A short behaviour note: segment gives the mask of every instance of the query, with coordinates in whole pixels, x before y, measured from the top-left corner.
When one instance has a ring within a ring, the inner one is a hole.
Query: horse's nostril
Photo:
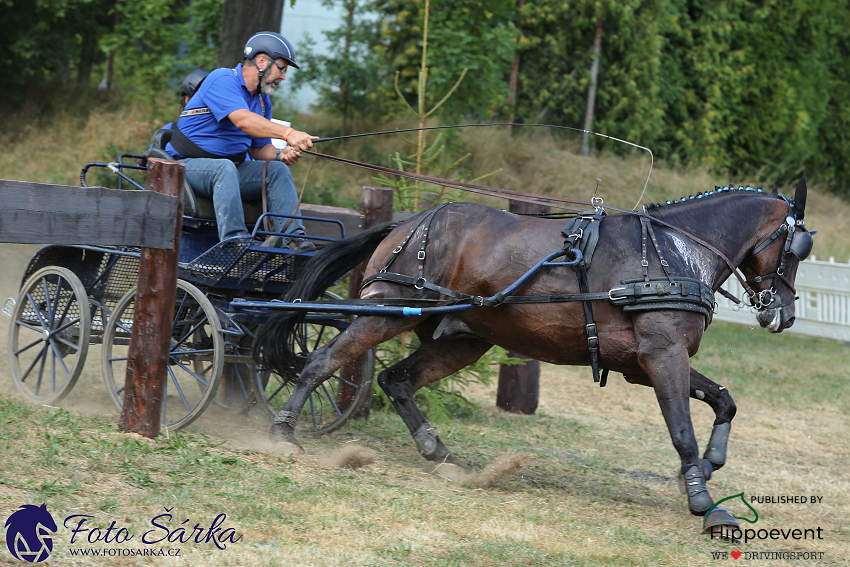
[[[795,318],[796,317],[792,317],[788,319],[784,326],[785,329],[787,329],[791,327],[794,324]]]

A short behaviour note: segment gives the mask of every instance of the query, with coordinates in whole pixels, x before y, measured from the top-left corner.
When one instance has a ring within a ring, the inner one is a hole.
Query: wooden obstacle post
[[[393,192],[392,188],[363,186],[361,192],[359,211],[363,218],[363,230],[368,229],[383,223],[392,220]],[[350,273],[348,298],[359,298],[359,288],[363,279],[368,260],[364,260]],[[342,378],[357,383],[361,381],[360,369],[361,359],[357,359],[342,369]],[[368,418],[371,408],[371,398],[372,386],[371,382],[364,387],[368,388],[366,397],[360,408],[355,411],[352,417]],[[342,408],[347,406],[353,398],[355,391],[343,383],[338,395],[338,404]]]
[[[174,236],[174,246],[171,250],[146,248],[141,249],[137,292],[135,301],[133,329],[128,354],[124,404],[119,424],[120,429],[137,433],[149,438],[154,438],[160,434],[162,406],[165,387],[176,293],[177,268],[182,221],[182,189],[186,167],[181,163],[150,158],[147,163],[148,171],[146,188],[151,191],[178,197],[177,221]]]
[[[500,365],[496,404],[503,411],[532,415],[536,411],[539,399],[540,362],[514,352],[508,352],[509,357],[524,358],[527,362],[516,365]],[[550,212],[550,207],[542,205],[511,200],[509,212],[520,214],[541,214]]]
[[[359,211],[363,218],[362,227],[365,230],[392,220],[393,192],[392,188],[363,186],[361,192]],[[359,288],[363,279],[368,260],[365,260],[351,272],[349,283],[349,298],[359,298]]]

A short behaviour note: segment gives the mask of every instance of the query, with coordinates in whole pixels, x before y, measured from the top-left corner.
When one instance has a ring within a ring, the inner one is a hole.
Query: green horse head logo
[[[704,517],[703,525],[704,527],[712,511],[713,511],[719,507],[719,505],[727,501],[737,499],[735,498],[740,498],[741,502],[754,514],[754,518],[750,519],[746,517],[732,515],[733,518],[745,521],[751,524],[755,524],[758,520],[758,512],[744,499],[744,492],[741,493],[721,499],[722,500],[717,501]]]

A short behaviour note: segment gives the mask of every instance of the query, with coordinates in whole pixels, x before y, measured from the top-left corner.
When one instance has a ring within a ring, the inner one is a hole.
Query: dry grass
[[[515,129],[514,137],[508,137],[504,127],[466,129],[460,133],[458,151],[471,154],[456,171],[464,170],[472,177],[494,173],[481,182],[510,189],[588,200],[592,195],[600,178],[598,194],[607,204],[632,209],[641,196],[650,166],[648,155],[640,150],[624,157],[606,153],[585,159],[577,155],[578,138],[571,135],[558,135],[539,129]],[[78,185],[81,166],[90,161],[114,160],[120,152],[142,152],[149,144],[150,136],[161,124],[163,120],[147,119],[151,112],[129,107],[104,107],[87,112],[61,114],[61,119],[33,123],[21,117],[6,117],[0,137],[0,178]],[[815,179],[810,179],[807,221],[808,227],[818,230],[814,252],[819,259],[834,257],[841,262],[850,260],[850,201],[830,192]],[[307,181],[306,200],[331,202],[356,208],[361,185],[375,185],[374,175],[365,170],[318,160],[308,180],[309,162],[306,158],[292,170],[298,189]],[[651,202],[677,198],[729,183],[771,186],[771,180],[752,178],[731,179],[703,168],[677,169],[656,161],[641,205]],[[402,135],[377,136],[324,144],[319,149],[323,152],[386,166],[390,155],[411,153],[413,146],[402,140],[415,140],[415,133]],[[322,115],[310,116],[298,115],[293,124],[314,134],[333,133],[339,131],[339,119]],[[376,125],[358,121],[349,126],[350,133],[412,127],[407,121]],[[465,193],[462,198],[504,208],[506,201]],[[793,186],[779,188],[787,197],[793,194]],[[172,110],[165,108],[159,113],[167,117]],[[605,146],[615,147],[617,143],[608,141]]]
[[[92,347],[84,374],[63,406],[69,413],[19,407],[0,423],[0,519],[24,503],[47,502],[55,517],[88,512],[130,527],[135,534],[150,529],[149,519],[174,505],[183,518],[206,522],[222,511],[244,540],[223,552],[187,544],[180,559],[103,558],[98,565],[286,565],[473,566],[558,565],[713,565],[711,551],[823,551],[825,560],[806,564],[847,566],[850,555],[850,488],[845,465],[850,458],[849,349],[835,343],[788,335],[775,336],[715,322],[694,363],[733,392],[739,409],[732,431],[728,464],[709,484],[716,499],[743,491],[748,495],[823,495],[822,505],[757,505],[764,528],[823,527],[824,541],[759,542],[740,548],[705,540],[698,519],[689,516],[674,481],[678,461],[652,391],[612,377],[604,390],[594,386],[587,370],[544,365],[539,413],[529,417],[507,415],[492,407],[496,388],[476,386],[467,393],[484,407],[475,418],[436,423],[442,438],[468,465],[488,486],[447,482],[427,473],[399,417],[377,411],[368,423],[356,421],[326,439],[304,441],[308,459],[281,457],[265,438],[269,422],[257,412],[239,417],[211,408],[185,433],[152,441],[116,432],[117,414],[101,383],[98,346]],[[600,176],[600,193],[609,204],[632,207],[646,178],[643,157],[578,159],[569,144],[547,136],[513,141],[491,135],[468,138],[475,173],[504,168],[489,184],[587,199]],[[116,111],[95,115],[79,128],[58,123],[54,131],[27,131],[26,143],[7,145],[0,158],[0,177],[74,184],[79,166],[129,139],[142,144],[153,124],[135,124],[132,112]],[[809,226],[821,230],[814,251],[820,257],[850,258],[847,203],[814,187],[809,197]],[[705,172],[683,172],[658,167],[652,177],[648,199],[676,197],[724,182]],[[0,299],[15,294],[32,246],[4,246],[0,251]],[[704,404],[691,405],[698,441],[705,446],[714,416]],[[0,405],[15,397],[5,353],[0,356]],[[317,181],[338,183],[352,194],[369,178],[324,173]],[[486,468],[506,454],[519,455],[525,466],[517,471],[511,459],[496,478]],[[72,558],[65,550],[45,564],[91,565],[92,559]],[[375,142],[373,156],[391,150],[391,142]],[[798,565],[804,563],[762,560],[760,566]],[[0,565],[12,562],[0,540]],[[56,155],[48,164],[30,159],[34,155]],[[6,324],[1,324],[0,344],[7,338]]]

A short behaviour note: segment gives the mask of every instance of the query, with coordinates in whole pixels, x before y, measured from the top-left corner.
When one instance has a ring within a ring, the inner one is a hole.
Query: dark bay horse
[[[494,344],[539,360],[560,365],[589,365],[582,303],[562,303],[506,304],[441,315],[361,316],[336,339],[311,354],[299,376],[291,345],[303,313],[283,312],[272,317],[258,343],[258,354],[263,364],[296,383],[293,393],[269,432],[272,440],[299,446],[294,436],[294,424],[311,391],[339,368],[403,331],[414,330],[422,343],[416,351],[379,375],[378,381],[411,433],[421,454],[431,461],[461,464],[435,433],[414,402],[414,392],[475,362]],[[709,298],[736,269],[744,274],[760,324],[775,333],[793,325],[795,291],[793,286],[798,264],[811,250],[811,236],[804,227],[805,184],[802,180],[793,201],[751,189],[713,191],[664,206],[650,206],[642,212],[606,215],[599,224],[598,244],[586,273],[590,292],[607,292],[624,280],[642,277],[645,257],[650,277],[666,277],[659,257],[662,253],[671,274],[701,281],[709,287]],[[427,224],[422,222],[425,212],[401,224],[387,224],[330,245],[312,259],[286,298],[310,301],[370,254],[366,277],[378,273],[393,254],[392,271],[410,276],[416,286],[375,279],[361,290],[361,299],[451,299],[425,287],[416,274],[441,287],[475,296],[490,297],[508,287],[545,256],[564,246],[563,221],[520,216],[473,203],[454,203],[437,211]],[[728,391],[689,366],[710,319],[710,313],[671,308],[627,312],[609,299],[596,299],[591,306],[598,329],[600,367],[622,373],[628,382],[653,387],[681,465],[691,513],[702,516],[714,505],[706,487],[708,462],[716,469],[725,464],[728,435],[736,407]],[[544,267],[519,288],[516,295],[576,294],[580,291],[575,268],[567,266]],[[707,448],[701,461],[689,410],[689,397],[706,402],[717,415]],[[642,246],[641,216],[651,219],[656,243]]]

